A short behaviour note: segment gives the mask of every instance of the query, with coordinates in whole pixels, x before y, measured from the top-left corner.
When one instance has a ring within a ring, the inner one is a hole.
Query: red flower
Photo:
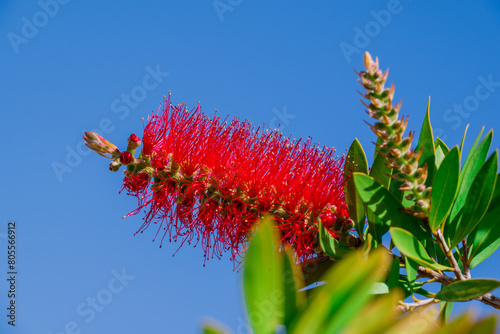
[[[201,112],[200,104],[189,113],[184,104],[172,107],[169,96],[155,115],[149,117],[144,129],[142,154],[139,158],[143,165],[130,165],[124,181],[124,188],[139,199],[139,208],[133,213],[146,209],[144,223],[138,231],[142,232],[154,222],[158,228],[155,238],[163,231],[162,240],[167,234],[171,240],[197,244],[201,242],[207,260],[214,256],[219,257],[226,250],[230,250],[233,260],[240,255],[255,222],[266,213],[275,217],[284,244],[293,247],[299,259],[303,260],[313,257],[318,244],[317,237],[317,225],[320,218],[328,212],[327,227],[332,225],[336,214],[348,215],[343,193],[344,182],[342,168],[344,157],[335,158],[335,150],[313,144],[310,138],[297,140],[284,137],[280,132],[253,128],[249,122],[236,119],[229,123],[217,116],[210,118]],[[144,172],[149,167],[153,178]],[[333,214],[331,208],[337,208]]]

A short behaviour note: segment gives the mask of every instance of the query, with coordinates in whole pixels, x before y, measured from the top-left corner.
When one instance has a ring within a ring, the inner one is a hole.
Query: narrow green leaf
[[[438,330],[433,332],[433,334],[469,334],[469,330],[471,329],[474,320],[472,316],[471,312],[467,312],[453,319],[445,326],[440,327]]]
[[[352,250],[341,244],[338,240],[331,236],[329,232],[326,229],[320,221],[319,226],[319,233],[320,245],[323,251],[330,256],[337,258],[341,258],[345,257],[348,253],[352,251]]]
[[[493,334],[496,332],[497,316],[493,315],[486,318],[482,319],[473,326],[470,331],[469,334]]]
[[[470,247],[469,259],[472,268],[490,256],[500,245],[500,206],[496,206],[493,210],[487,212],[474,231],[469,236],[467,240]]]
[[[467,155],[466,159],[464,163],[464,167],[468,165],[470,162],[472,158],[475,153],[475,150],[479,142],[484,131],[485,127],[483,126],[479,134],[475,140],[472,146]]]
[[[410,258],[411,257],[407,256],[406,255],[405,260],[406,276],[407,278],[411,294],[415,293],[414,285],[416,280],[418,268],[418,263]]]
[[[434,261],[437,261],[437,257],[436,248],[439,248],[439,246],[436,247],[435,241],[428,239],[421,241],[423,245],[427,252]]]
[[[412,295],[414,290],[414,294],[419,294],[424,296],[429,295],[427,291],[421,288],[425,283],[416,281],[411,285],[411,288],[406,275],[400,275],[399,284],[399,286],[403,291],[405,295],[405,299],[411,295]]]
[[[476,298],[497,288],[500,287],[500,281],[492,279],[469,279],[471,280],[458,281],[444,287],[435,295],[435,299],[445,301],[462,301],[470,299]]]
[[[435,147],[434,140],[430,118],[429,112],[430,106],[430,98],[429,96],[427,109],[421,129],[417,146],[416,150],[422,149],[422,153],[419,160],[419,167],[424,166],[422,165],[427,164],[428,170],[428,175],[426,183],[429,187],[431,185],[434,176],[435,168]]]
[[[275,326],[284,323],[283,273],[283,262],[279,260],[279,257],[276,251],[276,235],[272,223],[270,219],[265,219],[260,225],[257,231],[253,237],[248,248],[243,276],[244,284],[244,290],[247,312],[252,328],[256,334],[267,334],[274,333]],[[264,304],[269,306],[263,312],[262,307]],[[282,296],[276,299],[276,295]]]
[[[436,149],[435,153],[435,157],[436,167],[439,168],[441,164],[445,157],[445,155],[442,150],[441,147],[438,146]]]
[[[284,325],[287,326],[291,323],[297,314],[299,309],[305,304],[306,298],[306,291],[301,291],[304,287],[304,278],[301,269],[293,262],[294,256],[291,250],[286,250],[282,256],[284,272],[283,280],[284,284]]]
[[[466,137],[466,136],[469,125],[468,123],[467,125],[464,132],[461,143],[460,148],[461,154],[463,151],[464,142]],[[482,132],[482,130],[480,134],[481,136]]]
[[[375,159],[370,171],[369,175],[373,178],[383,186],[388,189],[391,182],[391,177],[392,169],[387,166],[387,161],[384,156],[379,154]]]
[[[449,150],[448,146],[444,143],[445,142],[438,137],[437,137],[435,141],[435,148],[438,149],[436,148],[440,147],[444,155],[446,155],[449,151]]]
[[[399,283],[399,276],[400,266],[399,259],[400,258],[397,257],[393,258],[391,268],[389,274],[387,278],[386,283],[390,291],[400,286]]]
[[[362,237],[366,214],[364,205],[356,191],[354,182],[351,176],[352,172],[359,172],[368,174],[368,164],[365,153],[357,138],[356,138],[349,149],[347,156],[347,160],[344,166],[344,177],[347,181],[345,187],[344,186],[345,199],[351,219],[355,222],[355,227],[358,234]]]
[[[346,334],[369,334],[384,333],[388,328],[392,326],[398,316],[397,309],[394,305],[396,305],[402,296],[398,293],[393,292],[379,297],[362,309],[359,313],[362,317],[362,321],[355,319],[342,329],[341,333]]]
[[[453,306],[453,302],[440,302],[440,310],[439,317],[438,317],[441,321],[442,324],[446,325],[450,317]]]
[[[370,208],[367,208],[368,222],[368,229],[367,229],[369,233],[373,238],[377,244],[381,244],[382,242],[382,237],[387,233],[389,229],[389,225],[387,221],[384,221],[380,219],[379,218]]]
[[[477,147],[476,149],[475,146],[480,137],[477,138],[465,162],[460,174],[459,183],[459,189],[454,204],[450,213],[450,217],[447,222],[444,229],[445,236],[448,241],[454,239],[457,229],[457,223],[460,217],[460,215],[465,203],[467,195],[472,183],[481,167],[485,162],[492,140],[492,131],[490,131]]]
[[[379,145],[383,143],[383,139],[379,137],[377,137],[376,145],[373,146],[375,146],[374,155],[374,162],[379,154],[378,149]]]
[[[431,199],[431,206],[429,214],[429,224],[432,231],[436,231],[446,219],[453,205],[457,191],[460,169],[460,158],[458,148],[455,146],[446,156],[437,172],[435,180],[432,186]]]
[[[485,214],[493,195],[496,179],[496,173],[498,169],[498,151],[495,151],[488,160],[484,163],[472,184],[467,195],[460,220],[456,228],[455,236],[450,246],[453,248],[469,234],[477,225]]]
[[[368,294],[373,288],[374,283],[380,281],[384,275],[390,260],[387,254],[382,250],[377,250],[366,256],[360,252],[356,252],[338,262],[322,279],[326,282],[302,312],[287,329],[292,333],[336,333],[348,323],[358,316],[359,312],[374,295]]]
[[[226,327],[221,324],[217,323],[214,321],[210,320],[210,322],[208,323],[203,324],[203,334],[226,334],[231,332],[226,328]]]
[[[413,216],[403,212],[403,207],[390,192],[371,177],[364,174],[354,173],[354,176],[353,176],[357,191],[369,210],[371,210],[386,226],[400,227],[409,231],[418,238],[422,240],[430,238],[429,234],[421,222]]]
[[[380,282],[375,282],[373,286],[371,291],[368,293],[373,294],[386,294],[389,292],[389,288],[387,284]]]
[[[391,227],[390,230],[392,239],[399,251],[419,264],[425,267],[436,270],[440,271],[449,270],[453,270],[452,268],[444,266],[434,262],[418,239],[409,232],[401,228],[395,227]]]
[[[500,174],[497,174],[496,179],[495,188],[492,199],[489,206],[488,211],[492,210],[497,207],[500,206],[500,184],[499,180]]]

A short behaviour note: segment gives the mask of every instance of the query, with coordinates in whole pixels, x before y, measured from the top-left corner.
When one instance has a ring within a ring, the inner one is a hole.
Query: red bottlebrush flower
[[[144,172],[136,173],[131,173],[126,170],[123,187],[127,189],[129,193],[136,196],[142,191],[146,189],[149,183],[151,177],[148,173]]]
[[[305,260],[315,256],[318,245],[318,220],[327,216],[335,219],[332,209],[336,210],[334,215],[348,215],[343,192],[343,167],[344,157],[335,158],[335,150],[313,144],[310,138],[297,140],[284,137],[280,132],[253,128],[249,122],[236,119],[228,122],[217,116],[210,118],[201,112],[200,104],[189,113],[184,104],[172,107],[169,97],[149,119],[144,127],[142,155],[128,166],[123,187],[139,199],[139,208],[132,213],[146,210],[144,222],[138,232],[142,232],[153,223],[159,228],[155,236],[169,236],[169,240],[201,244],[207,260],[212,257],[220,257],[224,251],[229,250],[233,260],[241,254],[255,222],[266,213],[274,216],[284,245],[293,247],[299,260]],[[144,173],[144,168],[149,168],[152,174]],[[326,218],[322,223],[333,225]]]

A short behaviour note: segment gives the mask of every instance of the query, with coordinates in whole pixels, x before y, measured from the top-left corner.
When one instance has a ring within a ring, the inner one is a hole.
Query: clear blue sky
[[[190,107],[199,101],[209,115],[216,108],[220,115],[239,116],[256,124],[281,125],[283,131],[297,137],[311,136],[322,145],[335,146],[341,155],[356,136],[372,158],[374,136],[363,121],[367,119],[356,90],[360,89],[353,68],[362,69],[362,53],[366,50],[380,57],[382,68],[390,67],[390,81],[396,82],[396,99],[404,98],[402,113],[410,116],[409,129],[419,131],[429,94],[431,98],[431,121],[451,147],[459,142],[466,124],[470,123],[468,146],[483,126],[500,131],[500,3],[496,1],[396,1],[278,1],[262,2],[235,0],[205,1],[110,1],[45,0],[0,1],[0,101],[2,137],[4,143],[1,179],[0,268],[5,268],[7,221],[18,221],[18,316],[16,329],[7,328],[5,315],[7,285],[4,277],[0,281],[0,333],[77,333],[76,327],[84,333],[198,333],[203,315],[218,319],[238,333],[245,333],[241,293],[241,275],[233,271],[229,256],[203,264],[203,250],[184,247],[172,258],[179,245],[167,243],[161,250],[151,242],[155,230],[133,237],[141,222],[141,215],[124,219],[120,218],[136,207],[135,199],[118,193],[123,173],[109,173],[106,160],[81,147],[83,130],[101,129],[107,138],[124,149],[130,133],[142,134],[142,119],[155,110],[170,90],[174,104],[186,101]],[[475,276],[500,278],[498,254],[478,267]],[[494,148],[500,147],[499,135],[493,139]]]

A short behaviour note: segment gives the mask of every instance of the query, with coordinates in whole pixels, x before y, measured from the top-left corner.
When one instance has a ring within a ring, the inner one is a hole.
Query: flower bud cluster
[[[410,208],[414,215],[420,218],[427,218],[430,205],[430,196],[431,188],[425,185],[428,171],[426,164],[419,168],[419,159],[422,152],[410,148],[415,133],[410,132],[408,136],[404,137],[408,119],[399,118],[399,113],[401,102],[393,104],[395,88],[393,83],[389,89],[385,85],[388,75],[388,70],[383,73],[379,68],[378,58],[374,61],[367,51],[364,56],[364,65],[367,71],[360,71],[358,80],[367,91],[363,96],[369,103],[362,102],[367,108],[368,115],[378,121],[373,124],[369,124],[371,129],[381,140],[377,146],[379,154],[383,155],[388,161],[387,166],[397,171],[391,177],[403,183],[399,190],[406,192],[405,198],[416,203]]]

